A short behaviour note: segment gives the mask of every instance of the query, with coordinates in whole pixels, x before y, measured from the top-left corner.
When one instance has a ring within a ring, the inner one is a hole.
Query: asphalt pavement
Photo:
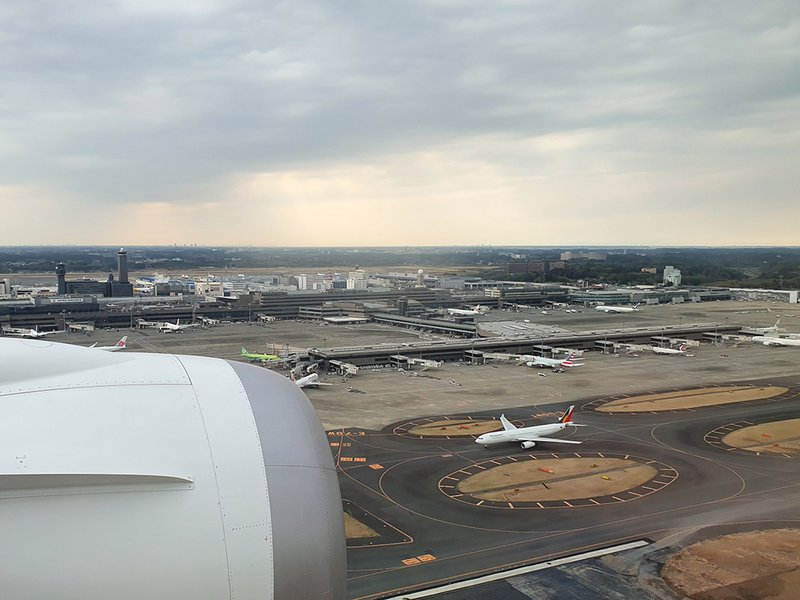
[[[540,443],[527,452],[514,443],[485,449],[469,437],[418,438],[410,434],[406,422],[394,423],[380,430],[349,429],[328,432],[338,467],[343,497],[400,533],[348,548],[348,596],[355,599],[381,598],[634,540],[646,539],[658,546],[688,538],[702,528],[749,527],[753,529],[800,519],[797,502],[800,482],[797,458],[733,450],[706,435],[730,423],[754,423],[797,417],[800,378],[790,377],[737,383],[784,385],[790,391],[766,400],[659,413],[633,414],[595,413],[596,397],[579,402],[575,420],[588,426],[569,431],[570,439],[584,442],[579,446]],[[474,499],[455,498],[443,492],[440,484],[445,477],[463,477],[508,460],[596,456],[628,456],[637,461],[654,464],[659,473],[651,481],[609,498],[507,506],[505,502],[477,505]],[[546,413],[534,406],[506,410],[506,416],[527,425],[555,420],[557,411],[566,407],[549,405]],[[428,415],[427,418],[493,418],[497,411],[464,415]],[[445,597],[469,598],[472,591]],[[519,597],[517,589],[507,598]]]

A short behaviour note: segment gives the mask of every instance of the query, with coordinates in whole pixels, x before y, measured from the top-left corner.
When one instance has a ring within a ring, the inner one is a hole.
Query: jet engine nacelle
[[[536,445],[536,443],[532,441],[526,441],[521,443],[521,448],[526,450],[532,448]]]
[[[307,398],[295,384],[279,375],[248,364],[196,356],[110,352],[44,341],[0,338],[0,586],[3,598],[56,598],[67,600],[166,598],[261,600],[344,599],[345,553],[341,497],[328,441]]]

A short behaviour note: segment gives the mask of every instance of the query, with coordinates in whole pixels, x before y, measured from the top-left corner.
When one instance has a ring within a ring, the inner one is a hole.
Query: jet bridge
[[[342,375],[357,375],[359,371],[359,367],[353,364],[336,360],[330,360],[329,365],[335,368]]]

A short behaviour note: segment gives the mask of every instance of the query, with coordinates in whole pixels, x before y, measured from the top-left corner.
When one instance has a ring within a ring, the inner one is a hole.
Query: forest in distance
[[[671,265],[682,270],[683,285],[734,287],[800,289],[800,247],[665,248],[601,247],[521,247],[517,246],[342,248],[283,248],[167,246],[163,247],[126,247],[130,271],[174,273],[190,270],[243,269],[279,272],[283,269],[321,271],[337,268],[380,270],[384,267],[433,268],[436,272],[493,279],[559,283],[660,284],[664,266]],[[27,247],[0,247],[0,273],[52,273],[57,262],[65,262],[68,272],[93,273],[108,273],[116,270],[118,247],[31,246]],[[545,261],[545,272],[513,273],[508,264]],[[561,262],[562,252],[573,252],[573,258]],[[657,273],[642,271],[655,268]]]

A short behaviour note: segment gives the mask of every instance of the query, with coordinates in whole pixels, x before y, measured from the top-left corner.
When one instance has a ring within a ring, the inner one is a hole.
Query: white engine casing
[[[111,353],[46,341],[0,338],[0,586],[3,598],[79,600],[163,598],[257,600],[308,598],[338,600],[344,597],[345,551],[341,501],[335,469],[326,437],[307,398],[290,380],[255,366],[218,359],[128,352]]]

